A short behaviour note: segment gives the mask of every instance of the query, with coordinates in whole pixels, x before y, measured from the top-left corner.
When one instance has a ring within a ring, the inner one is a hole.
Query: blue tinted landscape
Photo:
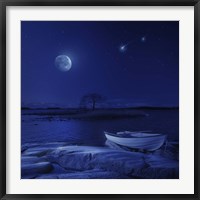
[[[179,178],[179,24],[175,21],[149,21],[83,22],[66,22],[22,21],[22,80],[21,87],[22,91],[21,114],[21,179],[175,179]]]

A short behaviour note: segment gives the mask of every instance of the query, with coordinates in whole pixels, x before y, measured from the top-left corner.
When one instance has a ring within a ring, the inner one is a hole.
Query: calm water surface
[[[146,130],[160,133],[167,134],[169,140],[179,140],[179,110],[149,110],[144,112],[149,115],[142,117],[126,118],[122,119],[104,120],[69,120],[62,117],[56,116],[25,115],[22,114],[22,144],[26,143],[39,142],[75,142],[80,143],[86,145],[104,145],[106,139],[103,132],[106,131],[114,132],[127,130],[130,131],[142,131]]]

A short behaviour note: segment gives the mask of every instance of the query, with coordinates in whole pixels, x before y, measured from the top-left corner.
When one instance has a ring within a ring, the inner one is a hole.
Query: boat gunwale
[[[140,137],[136,136],[138,137],[134,136],[130,135],[130,137],[128,134],[124,135],[125,134],[120,134],[112,133],[104,131],[105,135],[114,136],[112,137],[126,138],[148,138],[166,136],[164,137],[168,136],[164,134],[159,134],[155,135],[151,134],[153,135],[149,134],[150,135],[152,136],[144,136]]]

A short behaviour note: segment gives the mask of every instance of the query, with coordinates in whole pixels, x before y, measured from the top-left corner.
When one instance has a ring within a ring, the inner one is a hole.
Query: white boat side
[[[164,143],[166,139],[166,135],[160,134],[146,134],[142,133],[141,136],[142,137],[135,137],[131,134],[128,138],[126,134],[126,137],[121,136],[121,134],[119,135],[106,132],[105,131],[105,135],[107,139],[119,145],[125,146],[130,148],[147,150],[149,151],[153,151],[159,149]]]

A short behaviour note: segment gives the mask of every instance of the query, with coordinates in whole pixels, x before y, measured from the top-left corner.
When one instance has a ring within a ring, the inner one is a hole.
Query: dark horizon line
[[[111,109],[167,109],[165,110],[174,109],[179,109],[179,106],[136,106],[134,107],[105,107],[100,108],[98,107],[94,109],[96,110],[98,110],[102,109],[106,110]],[[45,107],[47,108],[41,107],[33,108],[25,106],[26,107],[21,107],[21,110],[35,110],[40,109],[45,110],[60,109],[60,110],[63,109],[76,109],[85,110],[83,109],[88,110],[92,110],[91,108],[87,108],[73,107]]]

